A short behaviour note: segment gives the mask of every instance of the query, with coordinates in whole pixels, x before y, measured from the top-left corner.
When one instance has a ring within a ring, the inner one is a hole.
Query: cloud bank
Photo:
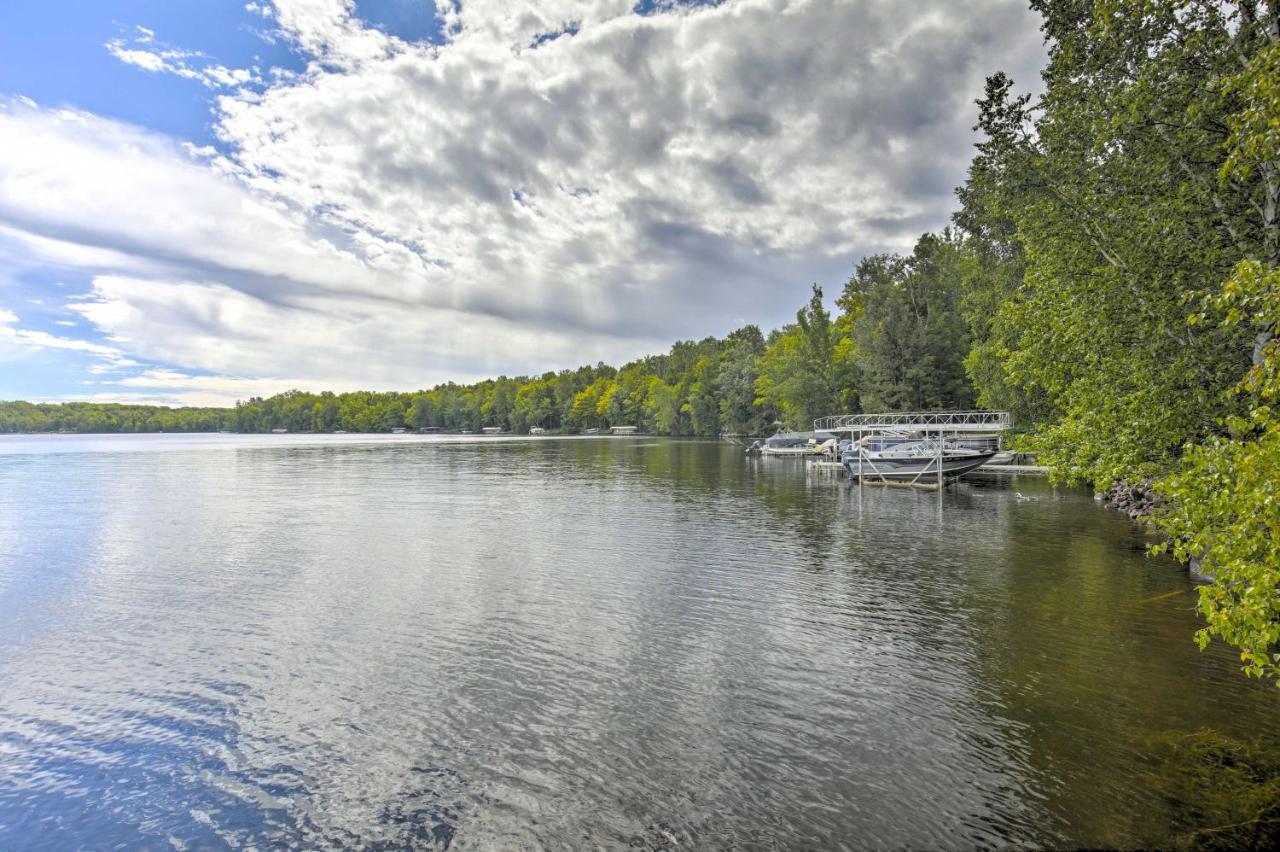
[[[945,225],[972,149],[975,99],[985,75],[1002,68],[1029,84],[1044,60],[1036,20],[1020,0],[956,4],[916,0],[729,0],[717,6],[636,12],[630,0],[464,0],[443,12],[443,44],[410,43],[367,26],[345,0],[281,0],[253,8],[308,60],[301,73],[226,68],[156,41],[149,29],[105,48],[145,73],[176,73],[213,89],[217,150],[201,149],[99,116],[11,100],[0,114],[0,252],[17,264],[82,270],[93,284],[66,304],[100,339],[81,341],[27,330],[1,313],[0,346],[99,346],[94,395],[153,393],[167,401],[222,401],[289,388],[416,388],[442,380],[543,371],[601,359],[619,361],[751,321],[771,326],[787,319],[812,280],[835,285],[865,252],[908,248],[920,231]]]

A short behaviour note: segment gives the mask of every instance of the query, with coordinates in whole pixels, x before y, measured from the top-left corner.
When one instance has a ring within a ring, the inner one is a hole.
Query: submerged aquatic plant
[[[1272,746],[1229,738],[1215,731],[1203,730],[1192,733],[1167,733],[1154,739],[1150,753],[1156,764],[1152,782],[1167,803],[1171,835],[1160,843],[1182,849],[1209,850],[1267,849],[1280,848],[1280,756]]]

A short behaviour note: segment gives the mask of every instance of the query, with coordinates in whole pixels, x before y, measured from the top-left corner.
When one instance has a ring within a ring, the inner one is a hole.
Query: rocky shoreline
[[[1149,483],[1129,483],[1121,481],[1112,484],[1108,491],[1095,493],[1095,498],[1106,506],[1125,513],[1133,520],[1143,520],[1152,514],[1160,505],[1160,498]]]

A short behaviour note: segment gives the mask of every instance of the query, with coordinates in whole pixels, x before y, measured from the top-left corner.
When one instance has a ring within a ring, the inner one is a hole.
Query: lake
[[[857,487],[784,459],[748,459],[732,444],[658,439],[500,439],[479,437],[148,435],[142,436],[0,436],[0,848],[416,847],[421,848],[966,848],[1003,845],[1095,846],[1158,843],[1169,825],[1160,743],[1203,728],[1280,739],[1280,690],[1244,678],[1228,648],[1195,649],[1194,585],[1175,562],[1146,555],[1142,531],[1080,490],[1051,490],[1043,479],[980,480],[941,494]]]

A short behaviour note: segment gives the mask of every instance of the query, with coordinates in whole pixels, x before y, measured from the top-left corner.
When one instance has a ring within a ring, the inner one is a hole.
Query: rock
[[[1142,519],[1150,515],[1159,504],[1158,497],[1148,483],[1137,483],[1133,484],[1118,482],[1113,484],[1105,491],[1095,492],[1095,499],[1104,505],[1124,513],[1134,520]]]

